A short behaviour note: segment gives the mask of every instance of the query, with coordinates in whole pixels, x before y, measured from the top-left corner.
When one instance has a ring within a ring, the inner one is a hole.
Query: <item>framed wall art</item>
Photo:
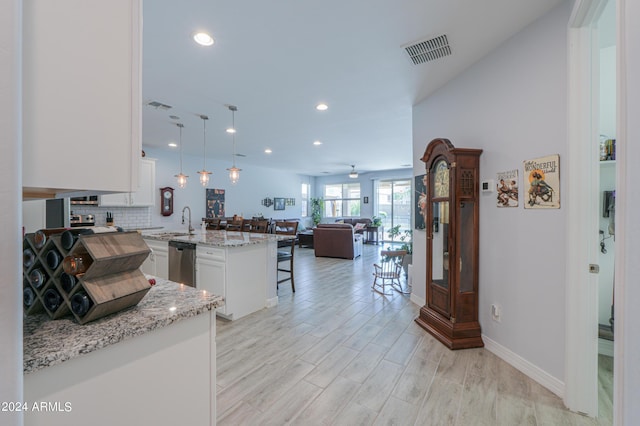
[[[274,198],[274,210],[285,210],[285,198]]]
[[[426,228],[427,206],[427,193],[426,182],[427,174],[422,174],[424,175],[415,176],[414,189],[414,205],[415,229],[419,230],[423,230]]]

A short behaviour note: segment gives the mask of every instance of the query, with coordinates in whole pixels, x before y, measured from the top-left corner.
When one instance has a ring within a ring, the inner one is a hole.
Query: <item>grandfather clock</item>
[[[484,347],[478,317],[478,303],[479,199],[479,160],[482,150],[455,148],[448,139],[434,139],[427,147],[422,160],[425,164],[427,176],[426,184],[428,204],[426,266],[426,288],[427,302],[416,321],[423,328],[451,349]]]

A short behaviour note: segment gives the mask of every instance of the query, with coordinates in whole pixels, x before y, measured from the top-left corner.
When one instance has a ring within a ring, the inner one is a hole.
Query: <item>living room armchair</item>
[[[363,242],[361,234],[356,234],[352,225],[350,224],[332,223],[334,224],[320,224],[313,230],[314,234],[314,249],[316,257],[332,257],[350,259],[354,259],[362,254],[362,246]]]

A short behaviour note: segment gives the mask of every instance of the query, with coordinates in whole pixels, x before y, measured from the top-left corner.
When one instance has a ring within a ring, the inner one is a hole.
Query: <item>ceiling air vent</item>
[[[451,49],[446,34],[433,38],[415,43],[404,47],[404,48],[414,65],[418,65],[423,63],[428,62],[447,56],[451,55]]]
[[[146,104],[157,109],[160,109],[167,110],[172,108],[172,106],[156,101],[151,101]]]

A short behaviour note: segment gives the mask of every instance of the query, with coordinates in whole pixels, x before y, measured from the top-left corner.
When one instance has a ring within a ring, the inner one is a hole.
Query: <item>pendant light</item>
[[[232,127],[226,130],[227,132],[232,134],[233,142],[233,166],[227,169],[229,172],[229,176],[231,183],[235,185],[239,181],[240,173],[241,169],[237,168],[235,164],[236,153],[235,132],[236,134],[235,123],[235,111],[237,111],[237,107],[232,105],[228,105],[228,109],[232,112]],[[231,128],[234,131],[230,131]]]
[[[349,174],[349,178],[355,179],[358,178],[358,173],[359,172],[355,171],[355,165],[351,165],[352,169],[352,170]]]
[[[177,125],[180,131],[180,174],[173,176],[177,178],[177,181],[179,188],[185,188],[187,183],[188,176],[183,174],[182,169],[182,154],[183,150],[182,145],[182,130],[184,126],[181,122],[176,124]]]
[[[203,121],[203,170],[197,172],[200,176],[200,183],[205,187],[209,184],[210,175],[213,173],[206,170],[206,122],[209,118],[205,115],[200,115],[200,117]]]

